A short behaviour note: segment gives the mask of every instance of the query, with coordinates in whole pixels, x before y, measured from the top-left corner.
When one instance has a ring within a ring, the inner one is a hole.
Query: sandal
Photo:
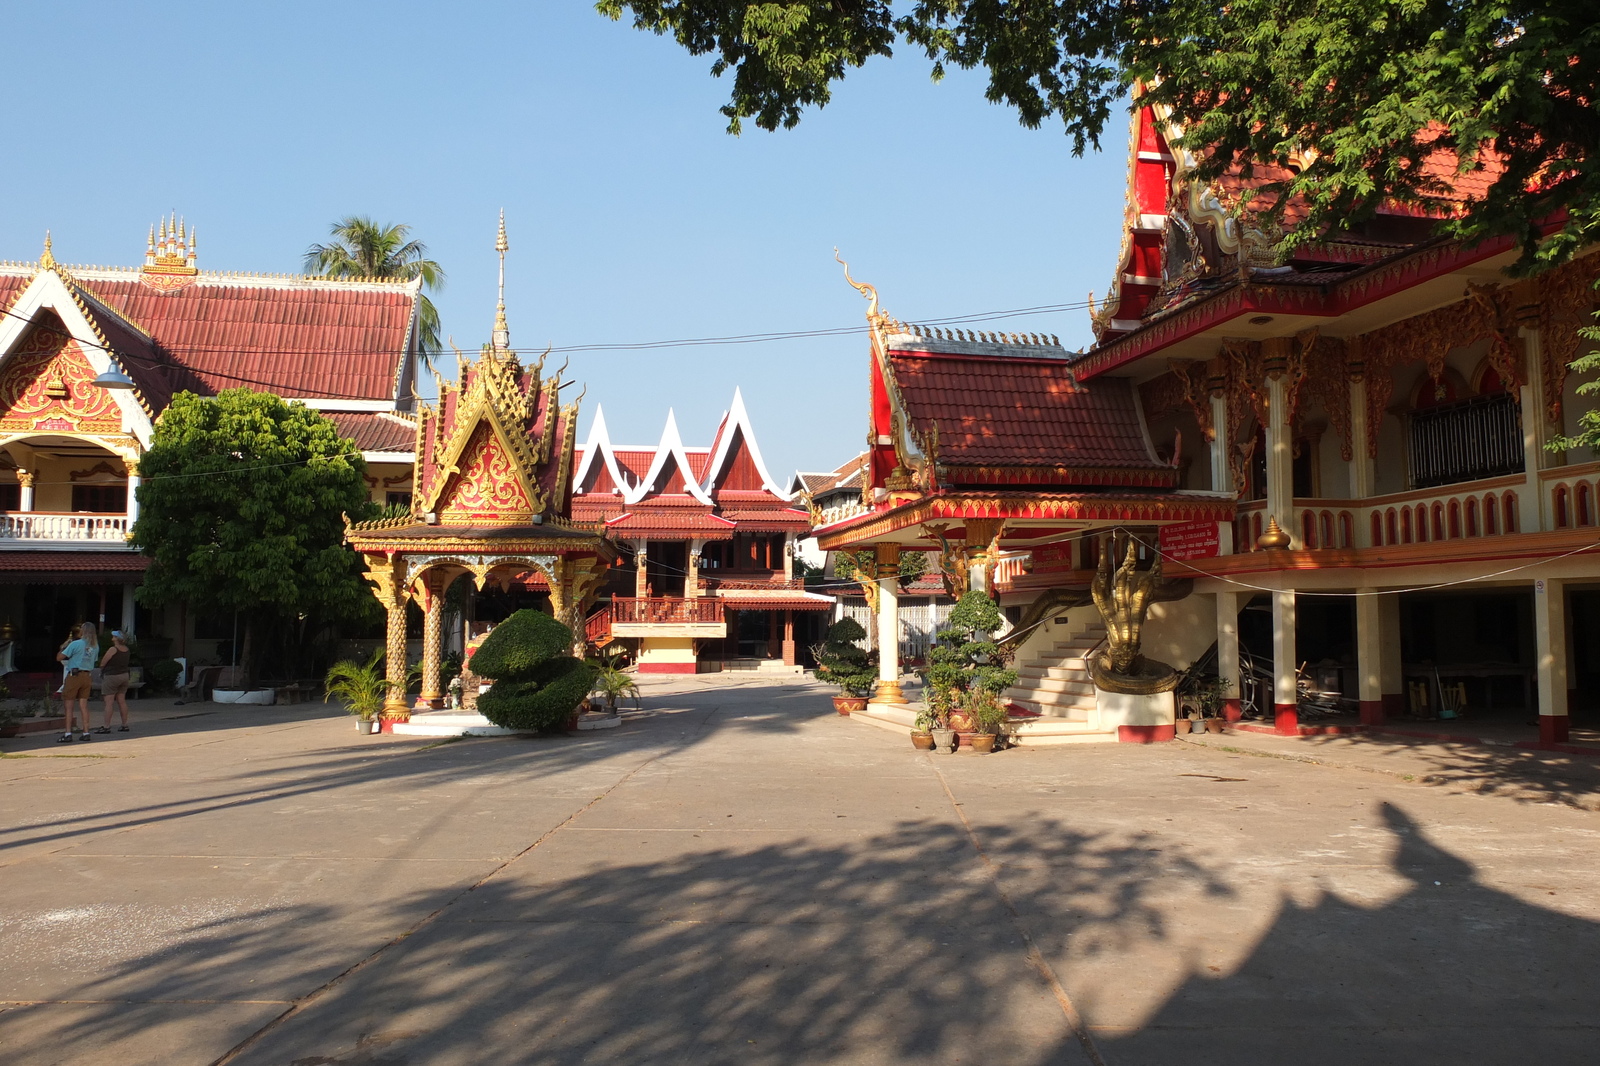
[[[108,735],[111,731],[109,727],[103,726],[93,730],[94,734]]]

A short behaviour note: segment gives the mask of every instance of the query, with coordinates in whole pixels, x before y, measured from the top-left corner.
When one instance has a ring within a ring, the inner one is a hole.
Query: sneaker
[[[105,735],[110,734],[111,729],[106,726],[101,726],[92,731],[96,734]]]
[[[65,732],[58,738],[57,743],[70,743],[73,739],[73,734],[70,732]]]
[[[117,731],[120,732],[130,732],[130,727],[126,724],[119,727]]]
[[[87,731],[81,731],[77,738],[81,742],[88,742],[92,739]]]

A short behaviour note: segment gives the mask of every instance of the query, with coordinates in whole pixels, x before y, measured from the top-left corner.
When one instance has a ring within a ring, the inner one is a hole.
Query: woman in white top
[[[69,742],[73,739],[74,703],[78,704],[81,720],[78,740],[89,741],[89,701],[92,688],[92,673],[99,655],[97,633],[93,623],[85,622],[80,626],[78,638],[67,644],[56,657],[63,663],[67,672],[62,691],[65,717],[64,731],[58,742]]]

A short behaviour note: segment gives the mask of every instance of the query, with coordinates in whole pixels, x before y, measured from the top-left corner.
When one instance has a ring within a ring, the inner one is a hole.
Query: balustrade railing
[[[88,541],[125,544],[129,527],[128,517],[122,514],[58,513],[30,511],[26,512],[11,512],[0,514],[0,539]]]
[[[1526,490],[1526,481],[1519,475],[1356,500],[1295,500],[1293,528],[1284,530],[1296,538],[1296,547],[1308,550],[1345,549],[1439,542],[1521,532],[1519,495]],[[1265,501],[1240,502],[1235,519],[1235,553],[1254,551],[1267,520]],[[1592,477],[1583,496],[1590,525],[1600,519],[1595,512],[1595,494],[1600,487]],[[1578,515],[1577,489],[1570,489],[1574,515]]]
[[[652,598],[628,598],[614,597],[611,602],[611,624],[714,624],[724,622],[724,603],[718,597],[703,597],[691,599],[662,597]]]

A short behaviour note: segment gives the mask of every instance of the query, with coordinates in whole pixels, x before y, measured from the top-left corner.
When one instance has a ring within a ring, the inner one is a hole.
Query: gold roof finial
[[[40,266],[44,268],[53,268],[56,264],[52,249],[52,240],[50,231],[47,230],[44,242],[43,250],[40,261]]]
[[[839,250],[836,246],[834,250],[836,261],[843,265],[846,281],[862,295],[870,301],[867,316],[869,322],[875,326],[879,324],[880,315],[877,290],[872,285],[855,281],[850,275],[848,264],[840,257]]]
[[[509,330],[506,315],[504,297],[504,277],[505,257],[509,247],[505,226],[504,209],[500,210],[499,227],[495,247],[499,257],[499,276],[497,308],[492,342],[495,350],[509,350]]]

